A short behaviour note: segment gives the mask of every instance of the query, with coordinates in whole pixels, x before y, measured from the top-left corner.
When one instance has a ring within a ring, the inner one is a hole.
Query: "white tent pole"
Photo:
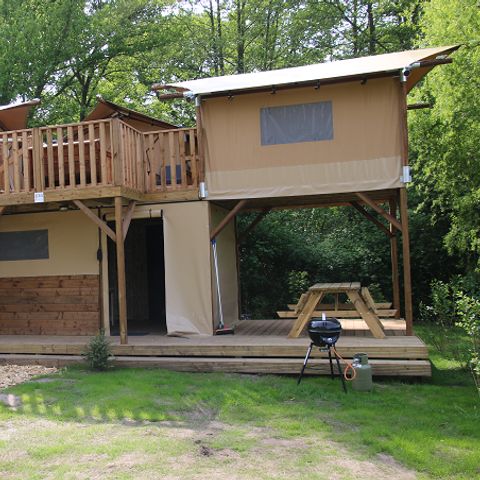
[[[220,283],[218,264],[217,250],[216,239],[213,237],[212,242],[214,261],[215,274],[217,294],[218,305],[219,319],[219,328],[222,329],[224,328],[224,321],[222,301]]]

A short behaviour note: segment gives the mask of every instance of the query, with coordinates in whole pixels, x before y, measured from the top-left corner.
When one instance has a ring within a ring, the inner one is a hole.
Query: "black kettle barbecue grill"
[[[314,346],[319,347],[321,351],[327,351],[329,359],[331,378],[334,379],[335,375],[333,365],[332,349],[334,354],[338,370],[338,374],[341,378],[344,391],[347,393],[345,381],[338,356],[334,347],[340,336],[342,329],[342,327],[338,319],[331,317],[326,318],[313,318],[308,324],[308,333],[311,339],[298,380],[296,385],[300,384],[302,378]],[[316,367],[308,367],[313,369]]]

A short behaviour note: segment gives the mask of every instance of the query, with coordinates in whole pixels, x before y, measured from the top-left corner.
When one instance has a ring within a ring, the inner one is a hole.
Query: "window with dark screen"
[[[272,107],[261,108],[260,114],[261,134],[261,145],[267,145],[286,144],[304,142],[320,141],[333,139],[333,126],[332,101],[324,101],[322,102]]]
[[[18,231],[6,232],[0,232],[0,261],[28,260],[43,259],[49,259],[48,230],[43,230]]]

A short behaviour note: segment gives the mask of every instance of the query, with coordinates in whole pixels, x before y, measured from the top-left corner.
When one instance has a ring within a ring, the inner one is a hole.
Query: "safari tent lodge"
[[[308,341],[303,331],[310,318],[323,312],[340,318],[344,330],[337,346],[346,359],[359,351],[368,353],[375,375],[429,376],[431,372],[426,345],[413,334],[407,195],[409,180],[407,114],[407,93],[435,66],[451,62],[449,56],[457,47],[443,47],[409,51],[270,71],[153,85],[161,101],[179,97],[196,103],[196,127],[182,128],[101,99],[85,121],[74,124],[26,128],[28,113],[36,101],[0,108],[0,362],[31,362],[63,364],[77,361],[90,336],[103,329],[110,338],[118,363],[126,365],[156,365],[179,370],[298,373]],[[272,209],[351,206],[383,232],[391,247],[392,286],[393,296],[390,303],[376,303],[367,288],[353,278],[347,283],[313,285],[293,306],[280,306],[277,320],[240,320],[237,250],[238,233],[233,219],[241,211],[258,212],[251,229]],[[235,335],[213,335],[222,322],[236,326]],[[328,368],[324,353],[316,351],[313,362],[320,368]],[[403,265],[399,265],[398,250],[402,248]]]

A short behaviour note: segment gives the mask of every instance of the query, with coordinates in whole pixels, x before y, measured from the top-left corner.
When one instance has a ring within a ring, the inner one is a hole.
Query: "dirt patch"
[[[40,375],[45,375],[55,373],[59,370],[54,367],[46,367],[38,365],[2,365],[0,368],[0,390],[29,380],[33,377]]]
[[[362,480],[415,480],[416,473],[407,469],[386,454],[367,459],[350,446],[331,441],[325,433],[302,437],[282,437],[273,429],[245,425],[241,427],[229,425],[216,420],[204,423],[201,429],[196,422],[164,422],[146,423],[135,428],[121,422],[108,424],[91,424],[17,418],[0,423],[0,441],[4,441],[4,448],[0,447],[0,461],[30,462],[32,470],[40,469],[46,479],[55,478],[55,470],[68,466],[77,472],[73,478],[80,480],[98,478],[115,480],[121,473],[137,480],[148,480],[152,478],[192,480],[208,479],[213,480],[257,480],[267,478],[283,480],[302,480],[310,477],[319,479],[340,480],[351,478]],[[60,448],[59,453],[46,458],[32,456],[31,451],[35,452],[40,445],[47,450]],[[65,442],[73,444],[66,454],[58,445],[59,436]],[[176,448],[164,450],[162,446],[175,444]],[[94,442],[95,452],[85,451]],[[2,478],[18,478],[11,472]],[[122,447],[128,442],[128,454]],[[107,446],[113,444],[112,450],[108,451]]]

